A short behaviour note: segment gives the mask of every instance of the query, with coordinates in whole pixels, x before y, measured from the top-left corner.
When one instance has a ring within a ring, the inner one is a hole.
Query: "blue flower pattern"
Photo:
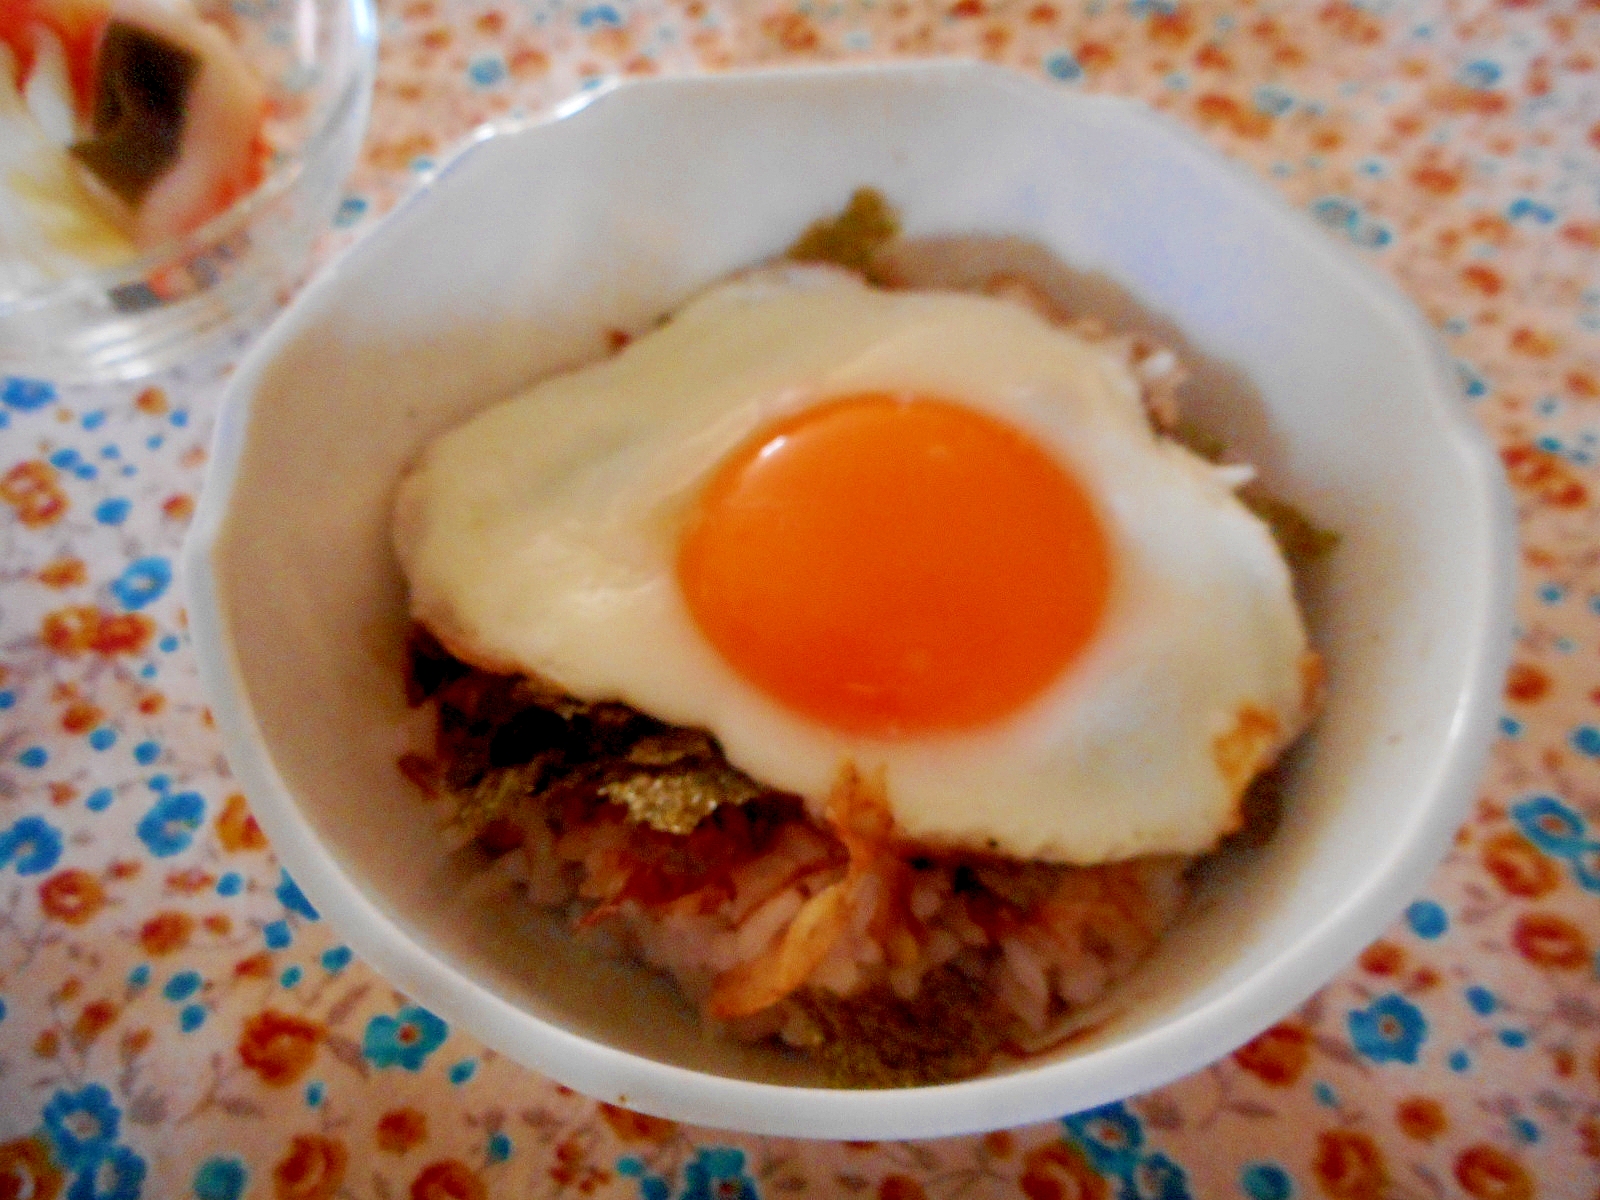
[[[41,1111],[42,1129],[58,1162],[73,1174],[65,1200],[139,1200],[147,1167],[143,1158],[130,1147],[118,1143],[122,1115],[105,1085],[91,1082],[74,1091],[57,1090]]]
[[[1122,1101],[1063,1117],[1062,1122],[1068,1139],[1083,1151],[1090,1165],[1116,1183],[1116,1200],[1191,1200],[1186,1171],[1162,1151],[1146,1152],[1146,1136],[1141,1120]]]
[[[700,1149],[685,1169],[685,1186],[679,1200],[760,1200],[756,1184],[745,1172],[745,1153],[735,1148],[709,1147]]]
[[[144,1160],[127,1146],[113,1146],[93,1164],[77,1173],[66,1195],[68,1200],[139,1200],[147,1168]]]
[[[111,590],[123,607],[131,611],[144,608],[164,595],[173,580],[172,566],[167,558],[159,556],[147,556],[136,560],[111,584]]]
[[[449,1033],[446,1022],[420,1006],[407,1006],[392,1017],[381,1014],[374,1016],[367,1025],[362,1044],[362,1052],[367,1061],[380,1068],[398,1066],[412,1072],[420,1070],[427,1058],[442,1045]]]
[[[136,828],[137,835],[151,853],[158,858],[171,857],[188,848],[201,822],[205,809],[204,799],[196,792],[184,792],[161,797],[139,822]]]
[[[280,881],[275,891],[276,898],[291,912],[313,921],[320,919],[318,913],[286,870],[282,870]]]
[[[0,835],[0,870],[11,865],[20,876],[38,874],[52,869],[60,859],[63,848],[63,840],[61,832],[38,816],[29,815],[20,819]]]
[[[1289,1200],[1293,1193],[1293,1184],[1289,1175],[1280,1165],[1270,1162],[1255,1162],[1247,1165],[1241,1172],[1240,1189],[1249,1200]]]
[[[1377,1063],[1395,1062],[1416,1063],[1420,1046],[1427,1037],[1427,1022],[1420,1010],[1399,994],[1391,993],[1380,998],[1364,1009],[1351,1009],[1347,1019],[1348,1030],[1352,1043],[1360,1054]]]
[[[59,1159],[68,1168],[79,1169],[91,1166],[115,1143],[119,1128],[120,1112],[113,1103],[109,1090],[95,1082],[76,1092],[58,1091],[42,1110],[44,1126]]]
[[[1139,1121],[1120,1101],[1066,1117],[1064,1123],[1069,1134],[1086,1153],[1091,1164],[1103,1174],[1125,1179],[1139,1163],[1144,1134]]]
[[[193,1191],[197,1200],[242,1200],[249,1175],[243,1163],[234,1158],[215,1157],[205,1161],[197,1171],[193,1183]]]
[[[636,1179],[641,1200],[762,1200],[756,1181],[747,1172],[745,1152],[737,1148],[712,1145],[697,1148],[693,1159],[684,1166],[680,1189],[675,1191],[672,1180],[667,1176],[652,1172],[641,1159],[630,1156],[617,1161],[617,1170],[620,1175]]]
[[[1580,886],[1588,891],[1600,893],[1600,841],[1590,837],[1586,821],[1582,815],[1554,796],[1538,795],[1513,806],[1511,815],[1519,829],[1528,840],[1553,857],[1566,862]]]
[[[1192,1200],[1186,1174],[1182,1168],[1165,1154],[1157,1152],[1143,1159],[1130,1173],[1119,1192],[1119,1200]]]
[[[17,376],[6,376],[0,383],[0,404],[19,411],[33,411],[51,404],[56,398],[57,392],[55,386],[47,380]]]

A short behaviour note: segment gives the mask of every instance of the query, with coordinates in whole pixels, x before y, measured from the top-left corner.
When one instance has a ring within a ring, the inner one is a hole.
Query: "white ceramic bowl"
[[[230,331],[265,318],[283,294],[303,277],[314,240],[327,230],[366,129],[376,62],[376,23],[373,0],[277,0],[273,3],[232,5],[228,32],[263,84],[272,115],[268,135],[273,150],[261,184],[201,227],[125,262],[16,291],[0,290],[0,371],[72,382],[136,378],[185,360]]]
[[[1393,289],[1264,187],[1175,126],[1132,103],[1065,93],[989,67],[931,64],[702,77],[627,84],[541,122],[480,139],[312,285],[253,351],[232,381],[186,562],[195,645],[231,762],[284,864],[349,943],[397,986],[506,1054],[590,1095],[690,1122],[770,1134],[857,1138],[930,1137],[1043,1119],[1157,1086],[1226,1053],[1302,1001],[1391,921],[1440,859],[1483,764],[1509,644],[1513,533],[1499,469],[1427,327]],[[878,186],[901,211],[908,235],[1006,233],[1033,240],[1074,266],[1109,278],[1178,328],[1217,386],[1195,415],[1262,470],[1272,489],[1342,534],[1341,546],[1304,580],[1310,625],[1330,668],[1326,709],[1294,763],[1286,816],[1270,843],[1212,873],[1200,898],[1091,1035],[1053,1056],[963,1083],[900,1091],[820,1089],[778,1055],[705,1040],[663,987],[630,970],[575,958],[569,943],[520,911],[478,911],[460,902],[463,866],[448,858],[394,761],[416,726],[400,695],[403,590],[386,538],[395,479],[425,440],[529,380],[602,354],[607,329],[641,327],[711,280],[773,254],[862,183]]]

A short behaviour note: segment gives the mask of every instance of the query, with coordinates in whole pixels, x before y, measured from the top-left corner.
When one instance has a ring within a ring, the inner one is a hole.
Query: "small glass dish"
[[[118,265],[95,269],[0,296],[0,373],[78,382],[136,378],[164,368],[195,353],[216,338],[264,316],[299,279],[316,237],[326,229],[361,143],[369,114],[376,59],[376,20],[372,0],[257,0],[231,6],[228,32],[265,87],[268,113],[265,134],[271,149],[262,183],[199,228]]]

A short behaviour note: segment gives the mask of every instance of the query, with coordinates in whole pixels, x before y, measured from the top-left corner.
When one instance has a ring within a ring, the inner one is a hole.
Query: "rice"
[[[1099,1000],[1151,951],[1183,907],[1186,860],[1169,855],[1089,867],[1017,862],[994,856],[928,850],[898,839],[880,788],[850,770],[843,774],[821,818],[795,797],[763,788],[722,763],[714,741],[696,731],[676,730],[622,705],[585,703],[537,681],[489,674],[452,660],[420,629],[412,647],[414,696],[438,705],[438,740],[432,757],[411,756],[403,769],[432,793],[446,822],[485,859],[476,888],[500,889],[513,880],[529,903],[565,915],[576,934],[602,931],[643,963],[670,976],[708,1025],[732,1036],[773,1042],[818,1058],[838,1083],[851,1086],[917,1085],[970,1075],[1006,1053],[1019,1055]],[[654,828],[611,795],[643,780],[721,780],[741,802],[704,797],[710,812],[685,834]]]

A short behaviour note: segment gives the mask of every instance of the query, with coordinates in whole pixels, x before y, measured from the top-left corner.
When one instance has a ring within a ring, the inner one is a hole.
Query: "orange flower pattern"
[[[47,613],[40,626],[40,638],[51,650],[65,657],[74,657],[87,652],[105,656],[134,655],[143,650],[154,635],[155,627],[148,617],[138,613],[112,613],[90,606],[72,606]]]
[[[243,794],[236,793],[228,797],[217,820],[217,837],[224,849],[231,852],[266,849],[267,842],[249,808]]]
[[[139,930],[139,942],[145,953],[153,957],[163,956],[181,950],[188,942],[195,925],[194,919],[188,912],[180,911],[162,911],[145,922]]]
[[[274,1200],[331,1200],[338,1195],[348,1165],[348,1153],[342,1141],[315,1134],[294,1135],[287,1150],[272,1169]]]
[[[620,1142],[665,1142],[677,1133],[678,1127],[674,1122],[604,1103],[597,1105],[599,1115]]]
[[[0,1143],[0,1196],[8,1200],[53,1200],[60,1195],[63,1184],[63,1175],[53,1162],[48,1144],[41,1137],[33,1136]]]
[[[1467,1194],[1477,1200],[1533,1200],[1536,1194],[1533,1179],[1518,1160],[1496,1146],[1476,1143],[1462,1152],[1454,1166],[1454,1177]]]
[[[237,1047],[240,1060],[269,1087],[285,1087],[299,1080],[311,1066],[326,1030],[317,1023],[295,1016],[268,1009],[248,1019],[242,1029]]]
[[[1560,873],[1556,863],[1516,830],[1502,830],[1485,839],[1481,853],[1483,864],[1501,888],[1512,895],[1532,899],[1555,890],[1560,885]]]
[[[1364,1132],[1340,1129],[1319,1133],[1313,1164],[1315,1178],[1323,1193],[1335,1200],[1381,1200],[1388,1178],[1383,1154],[1371,1137]]]
[[[68,506],[67,496],[58,483],[59,473],[48,463],[35,460],[18,463],[0,477],[0,499],[13,509],[17,518],[24,526],[37,527],[53,524],[65,514]]]
[[[1534,911],[1519,918],[1512,932],[1512,941],[1519,953],[1536,966],[1561,970],[1583,970],[1591,965],[1592,955],[1586,936],[1575,923],[1559,915]]]
[[[1030,1200],[1106,1200],[1109,1190],[1107,1179],[1091,1165],[1082,1150],[1071,1144],[1053,1142],[1039,1146],[1027,1154],[1018,1182],[1022,1193]]]
[[[346,948],[278,864],[221,752],[190,653],[175,563],[204,486],[219,397],[243,350],[242,336],[139,383],[80,384],[0,374],[0,1110],[0,1197],[196,1196],[206,1200],[569,1195],[689,1197],[1022,1195],[1053,1200],[1427,1196],[1506,1200],[1600,1195],[1600,659],[1600,192],[1600,3],[1290,0],[851,0],[823,5],[787,0],[379,0],[384,35],[370,131],[326,250],[367,227],[481,122],[551,108],[594,82],[617,76],[948,54],[999,62],[1073,91],[1139,97],[1233,157],[1418,304],[1504,467],[1521,537],[1514,658],[1500,694],[1500,736],[1449,859],[1384,935],[1307,1004],[1187,1080],[1058,1122],[912,1146],[789,1142],[719,1134],[588,1101],[517,1066],[391,989]]]
[[[51,875],[39,887],[40,910],[47,916],[68,925],[83,925],[92,919],[106,903],[106,894],[99,880],[88,872],[79,868],[69,868]]]
[[[425,1166],[413,1182],[409,1192],[410,1200],[486,1200],[488,1193],[485,1184],[479,1175],[459,1160],[445,1159]]]
[[[425,1140],[427,1136],[427,1118],[425,1113],[409,1106],[387,1111],[379,1118],[375,1130],[375,1142],[380,1149],[400,1156]]]
[[[1310,1032],[1304,1025],[1293,1022],[1284,1022],[1270,1028],[1236,1051],[1234,1057],[1239,1065],[1273,1087],[1288,1087],[1297,1082],[1310,1060]]]
[[[120,1012],[119,1006],[110,1000],[100,999],[85,1005],[70,1027],[70,1040],[76,1050],[82,1052],[116,1020]]]
[[[1413,1096],[1402,1100],[1396,1107],[1396,1125],[1407,1137],[1430,1143],[1447,1129],[1448,1121],[1442,1105],[1434,1098]]]

